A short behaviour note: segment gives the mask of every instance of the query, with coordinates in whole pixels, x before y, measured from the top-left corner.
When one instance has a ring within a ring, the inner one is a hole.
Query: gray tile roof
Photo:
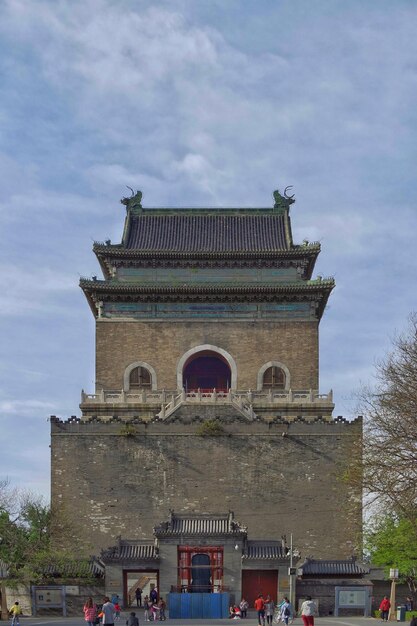
[[[100,560],[94,557],[89,560],[75,560],[58,563],[51,562],[38,569],[38,573],[46,577],[79,578],[87,578],[93,576],[97,578],[104,577],[104,565]],[[7,578],[9,573],[7,564],[0,560],[0,578]]]
[[[368,573],[369,569],[353,559],[345,560],[313,560],[307,559],[299,568],[302,572],[303,577],[304,575],[310,576],[314,575],[321,576],[361,576]]]
[[[77,578],[82,578],[91,576],[100,577],[104,577],[104,565],[100,560],[93,558],[90,560],[79,560],[69,561],[65,563],[50,563],[43,568],[42,573],[46,575],[53,576]]]
[[[154,533],[156,537],[165,536],[179,536],[184,535],[188,536],[199,535],[217,535],[231,535],[233,536],[241,534],[246,535],[247,529],[234,519],[232,514],[216,515],[197,515],[187,516],[171,514],[170,518],[167,522],[163,522],[154,528]]]
[[[207,252],[253,251],[265,251],[288,250],[291,245],[286,236],[285,215],[264,215],[260,214],[252,215],[217,215],[213,213],[206,215],[202,214],[154,215],[130,215],[130,224],[127,238],[123,245],[127,248],[146,251]]]
[[[288,559],[288,547],[282,546],[281,542],[251,541],[247,541],[244,552],[242,556],[243,559],[256,559],[267,560]]]
[[[102,558],[104,562],[116,560],[124,560],[122,561],[130,560],[137,561],[144,560],[146,561],[158,559],[159,555],[157,548],[154,543],[145,543],[141,541],[120,541],[118,545],[113,546],[102,552]]]

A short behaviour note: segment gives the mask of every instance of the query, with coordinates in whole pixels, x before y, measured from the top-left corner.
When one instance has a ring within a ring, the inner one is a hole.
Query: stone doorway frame
[[[235,391],[237,387],[237,366],[232,356],[226,350],[210,344],[204,344],[192,348],[183,354],[183,355],[179,360],[177,366],[177,387],[178,391],[181,391],[183,387],[183,373],[184,367],[189,359],[194,355],[196,355],[200,352],[209,351],[219,354],[226,360],[230,368],[231,376],[231,381],[230,386],[231,390]]]

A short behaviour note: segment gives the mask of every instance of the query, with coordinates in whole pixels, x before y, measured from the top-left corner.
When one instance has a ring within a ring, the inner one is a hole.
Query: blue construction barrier
[[[168,599],[169,617],[175,619],[198,619],[205,618],[210,619],[223,618],[227,618],[229,614],[230,598],[230,593],[168,593]]]

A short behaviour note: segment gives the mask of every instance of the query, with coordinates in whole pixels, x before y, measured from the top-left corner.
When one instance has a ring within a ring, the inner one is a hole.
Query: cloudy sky
[[[80,390],[94,391],[94,327],[92,315],[77,285],[80,276],[100,273],[91,248],[94,240],[120,241],[125,209],[119,202],[128,185],[143,190],[145,206],[271,206],[273,189],[293,184],[297,202],[292,208],[294,240],[319,240],[323,246],[316,273],[336,278],[337,285],[321,325],[321,391],[335,390],[336,414],[354,415],[351,393],[371,377],[375,361],[388,350],[394,331],[405,328],[408,314],[416,307],[416,258],[417,36],[417,4],[410,0],[273,0],[172,0],[164,2],[132,0],[4,0],[0,5],[0,233],[0,285],[1,289],[0,392],[1,434],[0,476],[8,476],[13,484],[49,494],[49,414],[65,417],[78,413]]]

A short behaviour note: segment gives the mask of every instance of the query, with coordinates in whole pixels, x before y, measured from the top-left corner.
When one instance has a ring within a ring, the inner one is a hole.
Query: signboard
[[[371,612],[371,586],[345,586],[347,587],[335,586],[335,617],[339,617],[339,609],[363,609],[364,615],[366,617],[370,616]]]
[[[339,596],[339,607],[353,607],[360,608],[364,607],[365,603],[365,590],[358,590],[352,591],[340,591]]]
[[[38,609],[53,608],[60,608],[64,617],[66,617],[65,588],[64,586],[52,585],[43,585],[41,586],[32,586],[32,607],[33,615],[36,616]]]
[[[57,589],[37,589],[35,597],[37,606],[40,607],[57,607],[62,605],[62,594],[61,587]]]

